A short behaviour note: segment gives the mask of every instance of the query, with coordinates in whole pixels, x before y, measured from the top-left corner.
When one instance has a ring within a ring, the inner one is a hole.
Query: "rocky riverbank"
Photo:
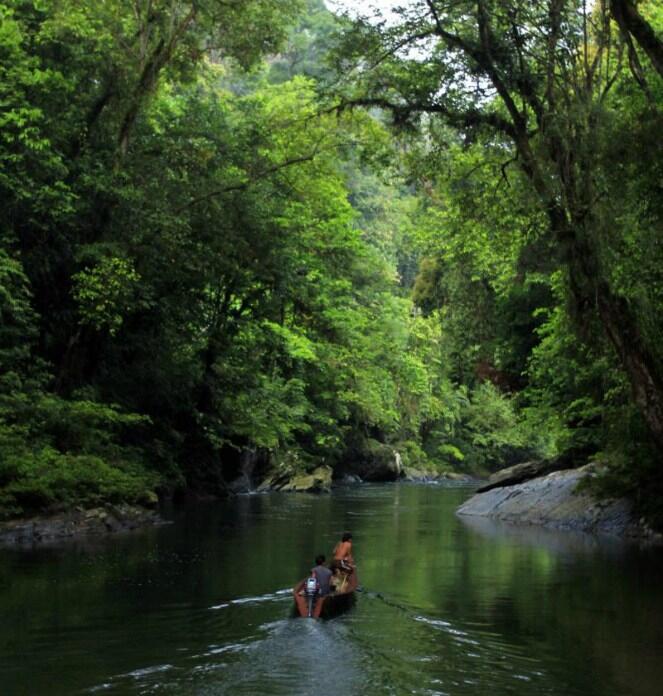
[[[484,517],[511,523],[542,526],[548,528],[614,536],[624,538],[659,539],[660,535],[653,534],[635,515],[631,503],[625,499],[597,500],[584,491],[578,491],[578,484],[592,472],[589,467],[578,469],[557,471],[512,484],[513,476],[502,474],[502,484],[494,485],[490,482],[458,508],[458,515]]]
[[[288,470],[276,470],[271,472],[258,484],[254,487],[249,487],[248,483],[242,482],[242,488],[236,486],[234,492],[243,493],[257,492],[262,493],[273,491],[323,493],[329,493],[334,486],[359,484],[363,483],[404,481],[422,483],[454,483],[460,485],[472,484],[476,480],[467,475],[453,472],[440,472],[433,470],[422,470],[401,466],[399,460],[395,459],[398,463],[398,467],[379,469],[374,471],[379,471],[380,477],[376,479],[372,477],[364,478],[355,472],[351,473],[347,472],[339,478],[334,478],[332,468],[326,465],[322,465],[307,473],[298,473]]]
[[[41,543],[51,543],[76,537],[97,536],[132,530],[142,527],[164,524],[163,520],[156,511],[139,507],[121,504],[85,510],[77,510],[45,517],[38,517],[27,519],[21,519],[0,523],[0,545],[29,545]]]
[[[350,455],[342,462],[337,462],[333,468],[326,463],[308,470],[294,453],[282,453],[276,458],[250,450],[241,455],[234,478],[227,483],[230,494],[262,493],[274,491],[328,493],[336,485],[405,481],[427,483],[456,483],[460,485],[468,485],[477,481],[466,474],[439,470],[435,467],[419,468],[405,464],[399,451],[392,446],[368,439],[354,447]]]
[[[422,470],[411,467],[404,467],[402,473],[401,480],[418,483],[442,483],[464,485],[476,485],[477,479],[469,475],[455,472],[431,470]]]
[[[334,478],[333,468],[327,465],[321,465],[305,473],[292,464],[282,465],[260,472],[251,458],[245,458],[250,465],[242,468],[240,474],[227,488],[230,495],[278,491],[289,492],[330,493],[334,486],[379,481],[453,482],[466,484],[472,482],[472,478],[459,474],[417,470],[402,466],[398,452],[390,449],[390,456],[385,456],[369,468],[366,464],[361,470],[368,478],[363,478],[356,473],[345,473],[339,478]],[[0,545],[16,545],[25,546],[54,543],[64,540],[83,537],[97,537],[113,533],[133,530],[142,527],[164,524],[163,520],[155,510],[142,507],[120,504],[85,510],[80,509],[51,515],[45,515],[0,522]],[[185,493],[185,500],[216,500],[217,496],[191,492]]]
[[[294,473],[290,471],[277,470],[269,474],[256,488],[256,492],[280,491],[303,492],[330,492],[332,485],[332,471],[331,467],[323,465],[318,467],[309,473]]]

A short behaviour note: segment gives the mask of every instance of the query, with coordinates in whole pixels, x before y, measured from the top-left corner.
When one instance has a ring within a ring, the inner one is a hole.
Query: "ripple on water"
[[[464,493],[431,487],[367,486],[333,493],[327,497],[274,495],[194,507],[175,524],[149,535],[113,539],[89,552],[84,549],[19,555],[0,552],[0,616],[0,692],[53,695],[82,693],[127,694],[137,693],[296,696],[328,688],[345,696],[423,695],[438,696],[653,696],[660,694],[663,611],[662,562],[631,551],[626,558],[581,544],[570,553],[553,540],[472,529],[453,515]],[[295,581],[317,550],[329,548],[339,530],[348,528],[355,534],[362,583],[377,585],[382,595],[362,591],[353,610],[329,623],[289,618],[293,600],[286,586]]]
[[[363,681],[354,652],[342,625],[327,622],[284,619],[265,623],[259,627],[260,635],[241,643],[210,646],[205,653],[189,656],[194,665],[162,665],[138,669],[115,677],[95,687],[91,691],[122,691],[138,685],[140,692],[168,692],[224,695],[269,693],[288,694],[308,694],[319,689],[324,675],[334,675],[334,691],[346,694],[356,694]]]
[[[256,596],[244,597],[231,600],[215,605],[209,607],[210,610],[217,610],[244,604],[257,604],[274,601],[281,601],[291,593],[291,589],[285,589],[275,592]]]
[[[351,639],[361,647],[362,670],[369,675],[369,689],[363,693],[379,694],[382,684],[402,684],[408,681],[413,685],[408,694],[436,694],[447,693],[456,696],[478,696],[484,694],[520,693],[515,687],[516,682],[529,683],[528,694],[552,695],[557,692],[540,660],[530,656],[525,646],[514,644],[493,633],[483,634],[478,630],[439,617],[423,615],[394,604],[380,595],[365,595],[361,608],[349,625],[354,634]],[[568,689],[567,696],[578,693]],[[385,630],[385,626],[390,626],[393,630]]]

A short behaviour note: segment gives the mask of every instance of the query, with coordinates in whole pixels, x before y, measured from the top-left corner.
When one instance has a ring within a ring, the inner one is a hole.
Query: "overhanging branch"
[[[197,197],[176,209],[174,214],[179,214],[185,210],[211,199],[229,192],[245,190],[254,183],[267,177],[279,171],[292,166],[312,161],[316,157],[319,152],[319,145],[312,152],[301,156],[293,157],[259,171],[245,181],[219,188]]]
[[[332,110],[339,111],[359,107],[380,108],[393,114],[396,122],[401,122],[411,115],[420,113],[437,114],[443,117],[451,125],[457,128],[470,128],[480,126],[488,126],[512,138],[516,139],[516,130],[511,122],[495,112],[487,112],[474,109],[459,111],[450,108],[438,102],[418,102],[398,103],[382,97],[363,97],[343,101]]]

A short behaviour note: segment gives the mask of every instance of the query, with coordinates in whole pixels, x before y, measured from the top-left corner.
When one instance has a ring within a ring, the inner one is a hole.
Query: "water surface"
[[[30,551],[0,550],[0,694],[18,694],[310,694],[328,687],[347,696],[393,694],[460,695],[659,696],[663,679],[663,554],[587,537],[502,526],[455,516],[453,511],[471,491],[464,489],[404,484],[347,488],[328,496],[278,494],[242,497],[230,502],[197,505],[174,513],[172,525],[121,536]],[[327,622],[292,618],[289,587],[306,572],[317,552],[328,552],[343,530],[352,530],[363,590],[353,610]]]

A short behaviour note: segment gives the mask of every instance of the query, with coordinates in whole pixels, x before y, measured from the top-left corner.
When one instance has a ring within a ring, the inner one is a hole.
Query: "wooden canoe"
[[[356,569],[353,569],[348,576],[342,591],[336,591],[324,596],[316,597],[312,611],[312,618],[329,618],[338,614],[351,606],[355,600],[355,594],[358,584]],[[293,595],[295,603],[295,614],[302,617],[308,617],[308,598],[302,592],[307,578],[303,578],[293,589]]]

